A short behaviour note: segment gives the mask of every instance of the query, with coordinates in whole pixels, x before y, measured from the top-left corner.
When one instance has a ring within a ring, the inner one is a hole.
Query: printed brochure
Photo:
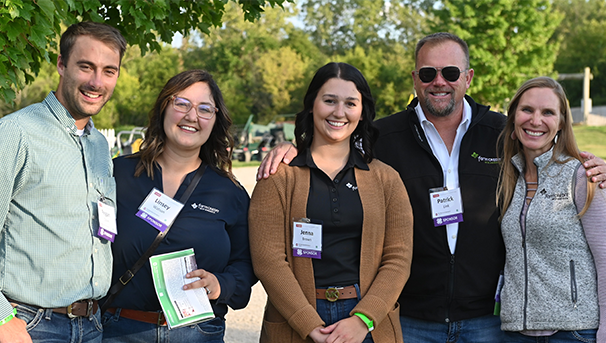
[[[205,288],[199,288],[183,290],[184,285],[196,281],[195,278],[188,279],[184,276],[189,272],[196,270],[197,266],[193,249],[188,249],[184,250],[150,257],[150,261],[154,286],[168,325],[169,329],[209,320],[215,317],[206,292]]]

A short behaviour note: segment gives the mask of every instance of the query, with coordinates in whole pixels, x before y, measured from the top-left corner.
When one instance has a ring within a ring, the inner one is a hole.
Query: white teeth
[[[341,122],[328,121],[328,123],[332,126],[340,127],[345,125],[345,123]]]
[[[192,132],[197,132],[198,130],[192,127],[188,126],[179,126],[181,129]]]
[[[448,94],[449,93],[433,93],[434,95],[439,96],[444,96]]]
[[[97,98],[101,96],[99,95],[97,95],[86,92],[83,92],[85,95],[91,98]]]
[[[544,132],[535,132],[527,130],[523,130],[529,135],[534,136],[536,137],[541,136],[545,134]]]

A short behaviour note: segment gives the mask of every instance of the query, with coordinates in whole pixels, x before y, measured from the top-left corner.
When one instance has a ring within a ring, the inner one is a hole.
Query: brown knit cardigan
[[[306,167],[289,167],[281,166],[276,174],[257,183],[252,195],[249,212],[250,243],[253,266],[268,295],[262,328],[260,342],[277,343],[312,342],[308,335],[316,327],[325,325],[316,311],[315,284],[311,258],[292,257],[292,218],[305,218],[310,182],[310,170]],[[409,275],[412,256],[413,226],[413,215],[407,192],[397,172],[385,164],[375,159],[369,165],[369,171],[354,169],[362,206],[364,222],[362,230],[360,268],[360,288],[362,299],[351,313],[361,312],[374,321],[375,329],[371,334],[375,343],[398,343],[403,341],[399,319],[399,308],[397,300]]]

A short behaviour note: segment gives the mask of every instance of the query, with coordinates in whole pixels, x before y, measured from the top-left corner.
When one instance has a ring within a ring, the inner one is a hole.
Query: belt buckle
[[[91,299],[87,299],[87,306],[86,317],[89,318],[91,317],[93,309],[93,300]]]
[[[325,294],[326,299],[330,302],[334,302],[338,300],[339,296],[340,293],[338,288],[333,287],[329,287],[331,288],[326,289]]]
[[[77,318],[78,316],[73,314],[72,311],[72,307],[73,303],[67,306],[67,316],[71,319]]]

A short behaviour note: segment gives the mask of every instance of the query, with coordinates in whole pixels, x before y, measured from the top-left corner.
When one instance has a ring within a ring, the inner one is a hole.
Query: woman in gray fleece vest
[[[560,84],[548,77],[540,77],[528,81],[521,86],[510,103],[506,127],[500,137],[503,148],[503,158],[498,190],[498,202],[502,210],[501,226],[506,249],[504,284],[501,294],[501,319],[507,342],[596,342],[596,331],[598,342],[606,342],[606,330],[597,331],[600,321],[599,301],[602,316],[606,316],[606,241],[602,233],[606,232],[606,223],[603,219],[606,208],[605,190],[598,188],[587,180],[573,133],[570,113],[565,94]],[[601,292],[598,302],[598,288]]]

